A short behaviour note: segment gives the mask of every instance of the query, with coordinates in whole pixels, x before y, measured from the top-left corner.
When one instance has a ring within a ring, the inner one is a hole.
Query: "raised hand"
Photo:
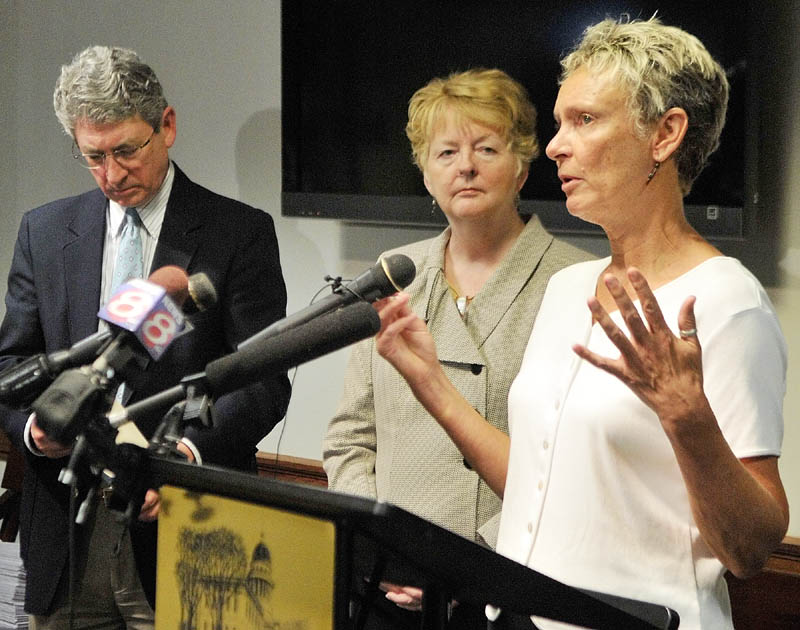
[[[426,381],[436,371],[440,369],[434,341],[425,324],[411,309],[408,304],[409,296],[403,292],[374,303],[381,320],[381,329],[376,338],[376,347],[379,354],[392,364],[409,383],[412,389]]]
[[[701,348],[697,336],[694,308],[695,298],[690,295],[682,305],[677,319],[681,336],[675,336],[667,325],[656,299],[645,278],[637,269],[632,267],[628,271],[628,277],[641,304],[646,323],[641,318],[630,297],[617,279],[609,273],[602,279],[616,303],[630,334],[630,338],[617,326],[595,297],[589,299],[588,304],[593,316],[620,352],[619,358],[614,359],[601,356],[578,344],[572,348],[579,356],[599,368],[619,378],[649,407],[656,412],[663,423],[673,418],[691,417],[696,410],[708,404],[703,391],[703,382]]]
[[[503,495],[508,466],[509,436],[488,423],[464,398],[448,379],[438,359],[434,341],[425,324],[408,306],[408,294],[401,293],[375,303],[381,322],[381,329],[376,338],[376,347],[379,354],[392,364],[408,383],[414,395],[436,421],[440,424],[473,467],[499,497]],[[409,592],[395,594],[398,599],[404,600]]]

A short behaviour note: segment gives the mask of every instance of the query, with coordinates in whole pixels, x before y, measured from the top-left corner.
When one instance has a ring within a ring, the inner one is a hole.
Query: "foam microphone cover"
[[[189,296],[189,277],[184,269],[175,265],[167,265],[152,272],[147,280],[164,288],[169,296],[178,307],[182,307]]]
[[[370,304],[357,302],[318,317],[278,335],[255,341],[236,352],[211,362],[206,367],[206,380],[215,396],[233,391],[267,376],[277,374],[373,335],[380,329],[380,319]]]
[[[204,311],[213,306],[217,303],[217,293],[211,281],[205,273],[199,272],[191,275],[188,279],[188,296],[189,298],[184,306],[184,312],[191,314],[193,312]]]

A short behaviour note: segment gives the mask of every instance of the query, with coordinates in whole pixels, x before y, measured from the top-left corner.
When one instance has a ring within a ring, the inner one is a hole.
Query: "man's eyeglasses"
[[[77,144],[73,140],[72,149],[72,157],[82,166],[91,170],[95,170],[104,166],[107,157],[113,158],[120,166],[124,167],[131,166],[136,159],[140,151],[150,143],[155,132],[155,128],[146,141],[140,145],[136,146],[125,146],[119,147],[107,153],[100,152],[84,153],[80,153]]]

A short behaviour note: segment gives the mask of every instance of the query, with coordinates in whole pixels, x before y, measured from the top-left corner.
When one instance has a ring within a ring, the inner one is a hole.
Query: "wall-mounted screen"
[[[539,113],[538,134],[543,153],[534,163],[521,195],[521,212],[536,212],[551,231],[574,233],[598,231],[595,227],[568,215],[554,164],[544,156],[544,148],[554,131],[552,111],[558,88],[559,58],[575,44],[585,27],[607,16],[628,15],[645,19],[657,12],[664,22],[680,26],[698,36],[727,70],[732,89],[727,122],[720,147],[686,199],[687,217],[702,233],[711,238],[743,238],[748,208],[756,194],[757,99],[752,98],[756,78],[748,44],[752,37],[745,3],[732,10],[712,10],[709,4],[691,0],[560,2],[471,0],[409,3],[356,0],[329,2],[289,0],[282,3],[282,93],[283,172],[282,211],[285,216],[333,218],[359,222],[417,225],[443,225],[445,217],[433,210],[420,173],[412,162],[409,144],[404,132],[408,101],[413,92],[433,77],[474,67],[499,67],[525,85]]]

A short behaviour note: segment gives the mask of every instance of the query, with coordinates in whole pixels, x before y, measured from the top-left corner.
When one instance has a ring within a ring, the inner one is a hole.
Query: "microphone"
[[[188,376],[178,385],[108,415],[109,423],[115,428],[128,421],[136,422],[160,413],[184,399],[188,388],[197,388],[217,398],[222,395],[256,382],[267,375],[284,372],[290,368],[314,359],[376,334],[380,328],[380,319],[373,307],[365,302],[356,302],[299,325],[279,335],[256,340],[235,352],[208,363],[205,372]]]
[[[123,379],[125,371],[134,364],[143,370],[151,359],[158,360],[177,336],[185,329],[186,321],[183,314],[169,295],[174,294],[179,301],[188,294],[188,276],[184,270],[170,265],[153,272],[151,277],[160,283],[134,279],[122,284],[98,313],[98,317],[121,331],[107,344],[92,364],[62,371],[55,379],[30,405],[37,416],[37,423],[50,438],[65,444],[70,443],[91,419],[102,414],[109,403],[106,394]]]
[[[103,330],[87,337],[65,350],[60,350],[50,354],[42,353],[32,356],[0,373],[0,402],[15,408],[27,408],[39,394],[51,384],[60,373],[66,369],[80,366],[94,359],[110,340],[112,336],[111,330]]]
[[[200,272],[191,275],[188,279],[188,295],[183,305],[183,310],[185,314],[189,315],[207,310],[216,304],[218,300],[216,291],[208,276],[204,273]]]
[[[79,367],[94,360],[100,352],[104,350],[112,338],[112,331],[107,329],[95,333],[77,342],[68,349],[49,353],[42,353],[29,357],[18,364],[10,367],[0,373],[0,402],[14,408],[26,408],[66,369]],[[177,266],[166,266],[155,271],[149,276],[149,281],[162,286],[187,315],[210,308],[217,302],[216,291],[205,273],[197,273],[186,278],[186,272]]]
[[[416,271],[413,261],[403,254],[395,254],[379,259],[377,263],[350,282],[335,288],[332,294],[287,317],[276,322],[240,343],[237,347],[241,351],[252,343],[277,335],[315,318],[338,308],[358,301],[371,302],[392,295],[406,287],[414,279]]]
[[[141,345],[153,359],[158,360],[174,339],[185,327],[185,317],[168,293],[167,288],[179,299],[188,295],[188,277],[185,271],[175,266],[160,268],[152,274],[162,278],[163,285],[148,280],[132,279],[120,286],[98,313],[99,318],[126,332],[120,332],[111,344],[101,354],[97,361],[105,362],[118,371],[134,356],[129,352]],[[129,332],[141,343],[129,344]],[[96,368],[102,371],[105,366],[97,364]]]
[[[187,277],[186,271],[176,265],[167,265],[152,272],[147,280],[165,288],[167,293],[177,305],[181,307],[184,314],[189,315],[204,311],[216,304],[218,298],[215,288],[206,274],[201,272],[193,274]]]

